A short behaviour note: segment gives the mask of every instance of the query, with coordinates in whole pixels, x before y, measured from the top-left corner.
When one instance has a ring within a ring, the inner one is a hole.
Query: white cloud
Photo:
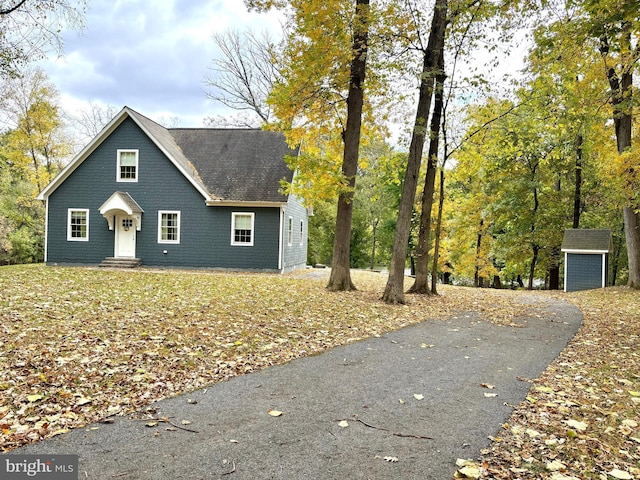
[[[205,97],[203,83],[212,60],[217,53],[211,37],[213,32],[233,28],[271,29],[275,33],[279,33],[279,18],[277,14],[262,14],[247,12],[241,0],[94,0],[89,3],[86,30],[80,35],[69,33],[65,36],[65,57],[44,62],[43,67],[59,90],[64,103],[62,108],[78,110],[78,105],[91,101],[119,108],[127,105],[150,117],[181,118],[182,126],[201,126],[203,117],[223,113],[223,107],[214,104]]]

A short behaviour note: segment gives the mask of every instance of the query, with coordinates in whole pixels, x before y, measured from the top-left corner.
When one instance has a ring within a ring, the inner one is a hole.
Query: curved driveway
[[[498,434],[516,404],[524,400],[530,386],[526,379],[535,379],[567,344],[581,324],[581,312],[564,302],[539,296],[523,296],[531,315],[518,321],[524,328],[497,326],[482,320],[476,313],[461,312],[455,317],[427,321],[404,329],[240,377],[185,395],[158,402],[156,417],[169,417],[172,423],[189,431],[161,422],[156,428],[147,427],[144,421],[118,417],[114,424],[99,424],[13,451],[25,454],[79,454],[80,460],[79,479],[219,479],[240,480],[280,479],[451,479],[457,458],[473,458],[490,443],[489,436]],[[269,410],[283,411],[281,416],[268,415]]]

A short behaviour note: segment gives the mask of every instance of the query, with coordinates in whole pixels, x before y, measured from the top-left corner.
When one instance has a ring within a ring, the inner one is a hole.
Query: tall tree
[[[61,32],[65,27],[82,28],[87,0],[0,0],[0,78],[7,78],[17,75],[27,64],[44,57],[51,48],[58,53],[62,52],[62,39]]]
[[[602,23],[604,27],[600,32],[600,52],[602,56],[610,88],[618,154],[624,154],[632,145],[632,133],[633,111],[632,103],[633,81],[633,72],[640,56],[640,45],[632,46],[632,35],[638,33],[637,11],[635,2],[622,2],[622,13],[627,15],[610,17]],[[628,286],[640,290],[640,204],[630,199],[630,203],[623,207],[629,273]],[[616,41],[618,49],[617,56],[612,53],[612,45]],[[631,177],[635,176],[635,171],[632,169],[626,173]],[[600,10],[595,15],[598,20],[602,20]]]
[[[419,90],[418,102],[403,184],[401,201],[399,209],[388,280],[382,297],[385,302],[394,304],[405,303],[404,292],[404,273],[406,261],[407,245],[415,196],[425,139],[428,131],[428,122],[436,75],[438,70],[438,60],[444,47],[447,18],[448,0],[436,0],[433,13],[428,43],[422,52],[423,58]]]
[[[351,61],[347,102],[347,119],[344,134],[344,152],[342,166],[342,173],[347,183],[348,189],[340,193],[338,201],[331,274],[327,288],[334,291],[355,290],[350,274],[350,241],[353,210],[353,190],[355,186],[359,155],[366,69],[370,17],[369,12],[369,0],[356,0],[356,12],[353,23],[352,57]]]
[[[608,84],[608,92],[617,143],[616,153],[620,157],[632,148],[633,100],[633,74],[640,58],[640,46],[637,42],[638,28],[638,6],[636,1],[628,0],[582,0],[578,2],[569,2],[565,0],[557,0],[555,3],[565,10],[571,12],[571,33],[578,42],[599,52],[602,59],[604,76]],[[634,288],[640,288],[640,216],[638,212],[640,205],[634,198],[629,197],[623,211],[628,259],[629,273],[628,285]],[[549,37],[556,39],[567,32],[557,27],[558,21],[549,27]],[[634,171],[627,171],[624,176],[630,179],[634,176]]]
[[[44,73],[38,69],[25,71],[21,76],[7,81],[4,98],[0,102],[0,107],[7,123],[14,127],[6,136],[4,148],[4,154],[15,170],[22,171],[22,177],[33,184],[36,193],[46,186],[58,172],[71,153],[71,146],[64,133],[63,124],[57,103],[57,92]]]
[[[422,196],[420,221],[418,241],[415,255],[416,259],[415,280],[413,286],[407,291],[410,293],[427,294],[431,293],[428,281],[429,265],[428,261],[429,241],[431,226],[431,217],[435,188],[435,180],[438,162],[440,131],[444,106],[444,84],[446,77],[444,61],[444,50],[442,50],[438,62],[438,71],[436,79],[435,97],[430,129],[430,140],[427,161],[427,168]]]
[[[349,290],[355,288],[350,277],[350,241],[353,210],[353,192],[357,174],[363,113],[366,106],[364,101],[367,64],[370,59],[369,38],[372,16],[369,0],[345,1],[256,0],[247,2],[252,8],[287,7],[288,27],[281,79],[274,85],[269,101],[273,104],[277,121],[273,127],[284,130],[291,144],[302,144],[302,153],[291,166],[298,171],[294,184],[288,187],[289,191],[306,192],[307,199],[313,194],[320,197],[335,193],[338,198],[331,276],[327,287],[332,290]]]

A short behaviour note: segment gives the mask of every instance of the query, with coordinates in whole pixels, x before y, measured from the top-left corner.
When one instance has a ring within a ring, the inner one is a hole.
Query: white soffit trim
[[[570,249],[562,249],[561,251],[566,253],[581,254],[606,254],[610,252],[606,250],[590,250]]]

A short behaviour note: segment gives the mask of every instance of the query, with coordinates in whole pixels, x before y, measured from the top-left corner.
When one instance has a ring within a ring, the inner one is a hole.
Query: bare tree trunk
[[[440,242],[442,219],[443,215],[444,197],[445,176],[444,171],[444,164],[440,174],[439,205],[435,236],[435,242],[431,277],[431,293],[435,295],[437,294],[437,279],[439,255]],[[445,154],[445,160],[446,158],[446,152]]]
[[[579,134],[576,141],[576,152],[575,173],[574,196],[573,221],[573,228],[575,229],[579,228],[582,205],[582,195],[581,191],[582,183],[582,167],[583,145],[583,138],[582,134]]]
[[[535,269],[537,264],[538,256],[540,248],[539,246],[534,244],[532,247],[532,259],[529,273],[528,286],[528,290],[533,290],[533,285],[535,274]]]
[[[363,89],[365,80],[368,45],[369,11],[369,0],[356,0],[356,15],[354,19],[354,33],[352,47],[352,57],[347,105],[347,120],[344,135],[344,150],[342,172],[347,182],[348,190],[339,195],[337,211],[332,267],[330,278],[327,288],[333,291],[342,291],[355,290],[350,275],[350,243],[353,207],[353,190],[355,185],[359,153],[362,114],[364,95]]]
[[[435,188],[435,179],[437,170],[440,130],[444,105],[444,84],[446,77],[444,70],[444,51],[442,50],[439,55],[435,89],[434,106],[431,122],[430,133],[430,140],[426,173],[421,205],[422,207],[420,222],[418,244],[416,250],[416,269],[414,285],[408,290],[409,293],[430,294],[428,279],[429,267],[428,257],[429,247],[429,239],[431,227],[431,218]]]
[[[409,236],[411,216],[414,204],[419,171],[427,129],[428,120],[440,52],[444,47],[444,42],[447,19],[448,0],[436,0],[428,43],[424,55],[418,104],[409,152],[395,234],[388,280],[382,298],[386,303],[397,304],[405,304],[404,291],[404,270],[406,262],[407,244]]]
[[[600,46],[600,52],[605,62],[607,76],[611,92],[611,102],[613,106],[613,114],[617,143],[617,149],[620,154],[630,147],[632,142],[632,126],[633,114],[631,103],[633,78],[631,68],[624,68],[620,77],[613,66],[606,65],[609,51],[609,42],[607,36],[602,36]],[[629,276],[627,286],[636,289],[640,289],[640,217],[636,211],[638,206],[633,204],[623,207],[623,213],[627,251]],[[624,42],[630,47],[631,43],[631,24],[627,22],[625,26]]]
[[[371,258],[370,269],[374,271],[375,265],[376,250],[377,236],[377,228],[379,221],[376,217],[372,223],[372,247]]]

